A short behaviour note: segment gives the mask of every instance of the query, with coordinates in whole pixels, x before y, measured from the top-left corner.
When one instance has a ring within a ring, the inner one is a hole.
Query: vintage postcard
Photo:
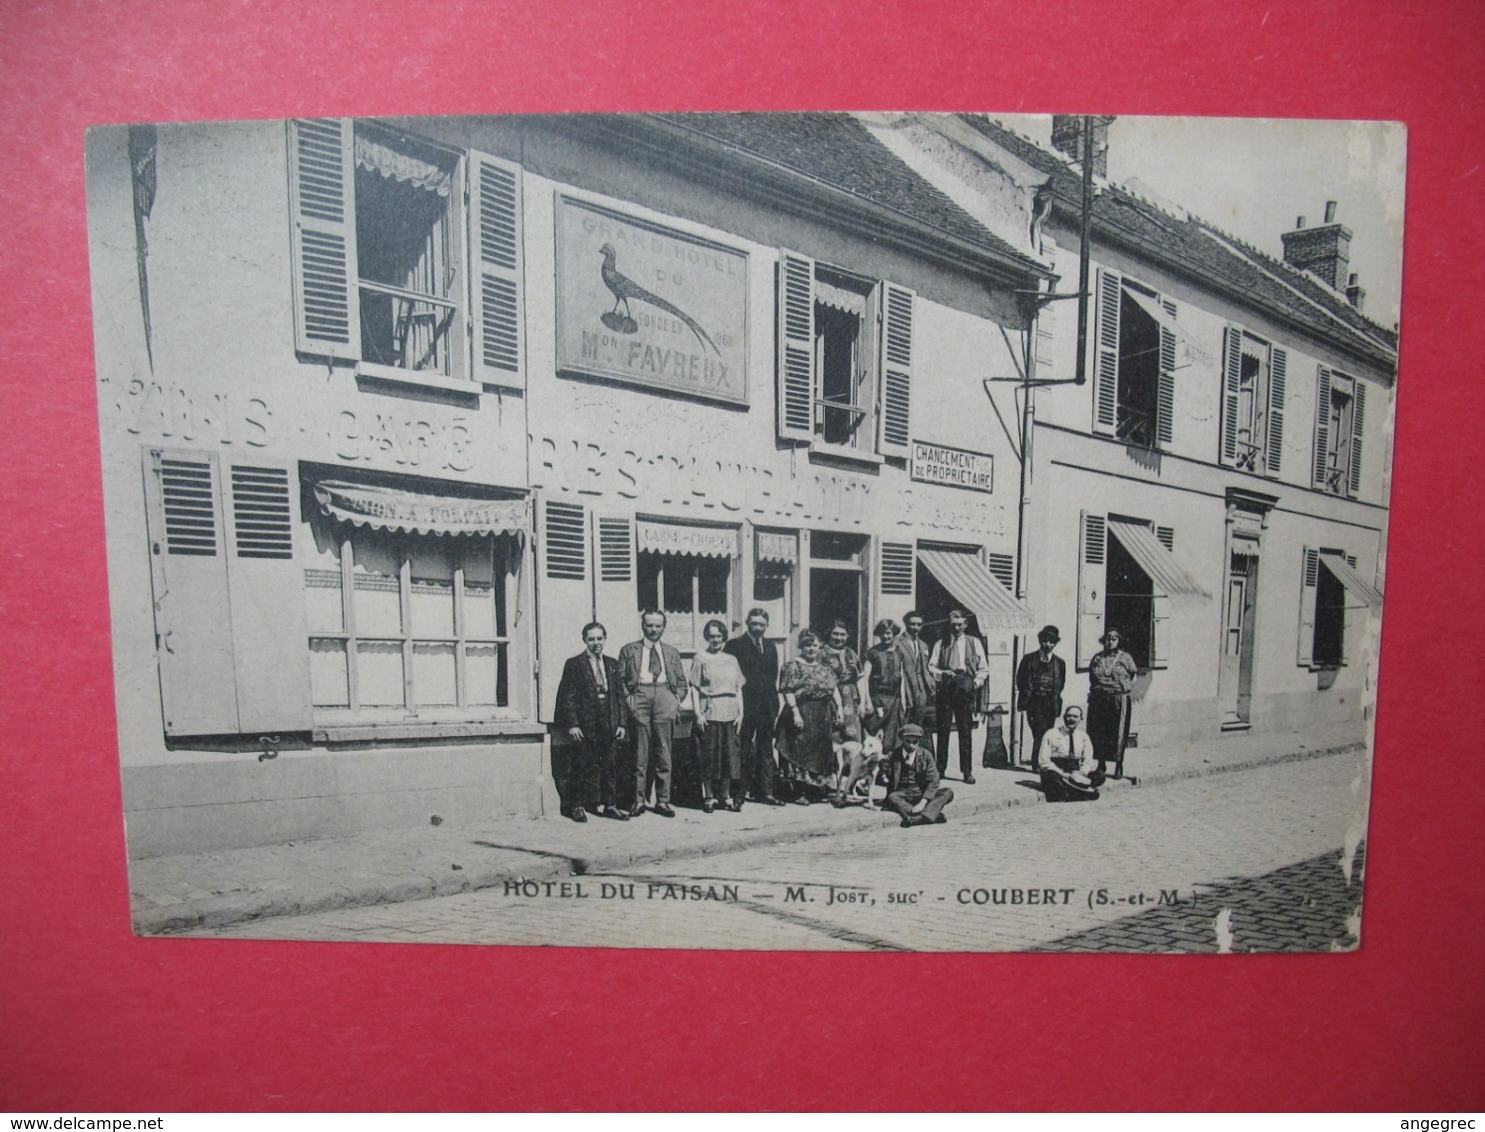
[[[127,125],[89,133],[87,180],[119,737],[134,926],[139,934],[664,948],[940,951],[1337,951],[1358,947],[1397,370],[1405,131],[1399,123],[893,113],[684,113]]]

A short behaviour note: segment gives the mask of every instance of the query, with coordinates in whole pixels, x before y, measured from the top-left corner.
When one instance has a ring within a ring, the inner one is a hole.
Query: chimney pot
[[[1336,201],[1327,201],[1325,205],[1324,219],[1326,224],[1335,222],[1337,203]]]
[[[1084,117],[1076,115],[1053,115],[1052,146],[1080,164],[1083,159],[1083,129]],[[1090,125],[1093,141],[1092,169],[1096,176],[1107,177],[1108,127],[1114,120],[1113,116],[1096,115],[1086,118]]]
[[[1299,230],[1304,228],[1306,224],[1306,217],[1302,215],[1297,217],[1296,230]]]

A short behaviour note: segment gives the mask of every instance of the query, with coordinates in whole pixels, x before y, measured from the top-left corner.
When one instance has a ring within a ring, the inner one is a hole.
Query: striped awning
[[[738,531],[733,528],[694,526],[645,520],[638,520],[637,525],[637,549],[641,552],[664,553],[733,559],[739,556]]]
[[[1340,555],[1322,552],[1319,556],[1320,562],[1341,582],[1349,594],[1361,600],[1370,609],[1380,609],[1383,601],[1383,594],[1371,584],[1365,581],[1347,561]]]
[[[421,534],[522,535],[527,525],[526,500],[491,500],[441,496],[388,488],[335,481],[319,481],[314,486],[314,494],[324,514],[332,518],[371,528]]]
[[[1212,355],[1201,343],[1200,338],[1190,331],[1157,300],[1135,288],[1125,285],[1122,291],[1153,319],[1161,328],[1174,336],[1184,344],[1188,352],[1204,361],[1210,360]]]
[[[1013,630],[1033,628],[1034,622],[1030,612],[1005,589],[973,552],[960,552],[919,548],[917,553],[919,561],[950,594],[976,616],[982,631],[994,628]]]
[[[1180,601],[1210,601],[1212,596],[1196,579],[1174,554],[1165,547],[1150,528],[1144,525],[1125,521],[1110,519],[1106,527],[1151,579],[1155,594]]]

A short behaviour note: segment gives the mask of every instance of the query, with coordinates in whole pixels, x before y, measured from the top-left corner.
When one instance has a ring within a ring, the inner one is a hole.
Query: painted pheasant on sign
[[[671,303],[647,290],[618,271],[616,267],[616,252],[611,244],[605,243],[600,250],[603,260],[601,271],[603,282],[616,298],[614,308],[601,316],[601,322],[616,333],[633,334],[639,329],[630,310],[630,300],[636,300],[651,305],[674,316],[684,322],[702,344],[720,356],[720,351],[705,330],[691,317]],[[621,306],[624,313],[619,314]]]

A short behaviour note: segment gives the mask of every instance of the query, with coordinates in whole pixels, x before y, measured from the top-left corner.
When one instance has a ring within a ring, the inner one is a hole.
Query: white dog
[[[879,736],[866,734],[861,741],[849,740],[833,743],[839,769],[838,776],[839,787],[832,799],[832,804],[840,809],[859,797],[867,805],[871,805],[871,791],[878,768],[887,761]]]

